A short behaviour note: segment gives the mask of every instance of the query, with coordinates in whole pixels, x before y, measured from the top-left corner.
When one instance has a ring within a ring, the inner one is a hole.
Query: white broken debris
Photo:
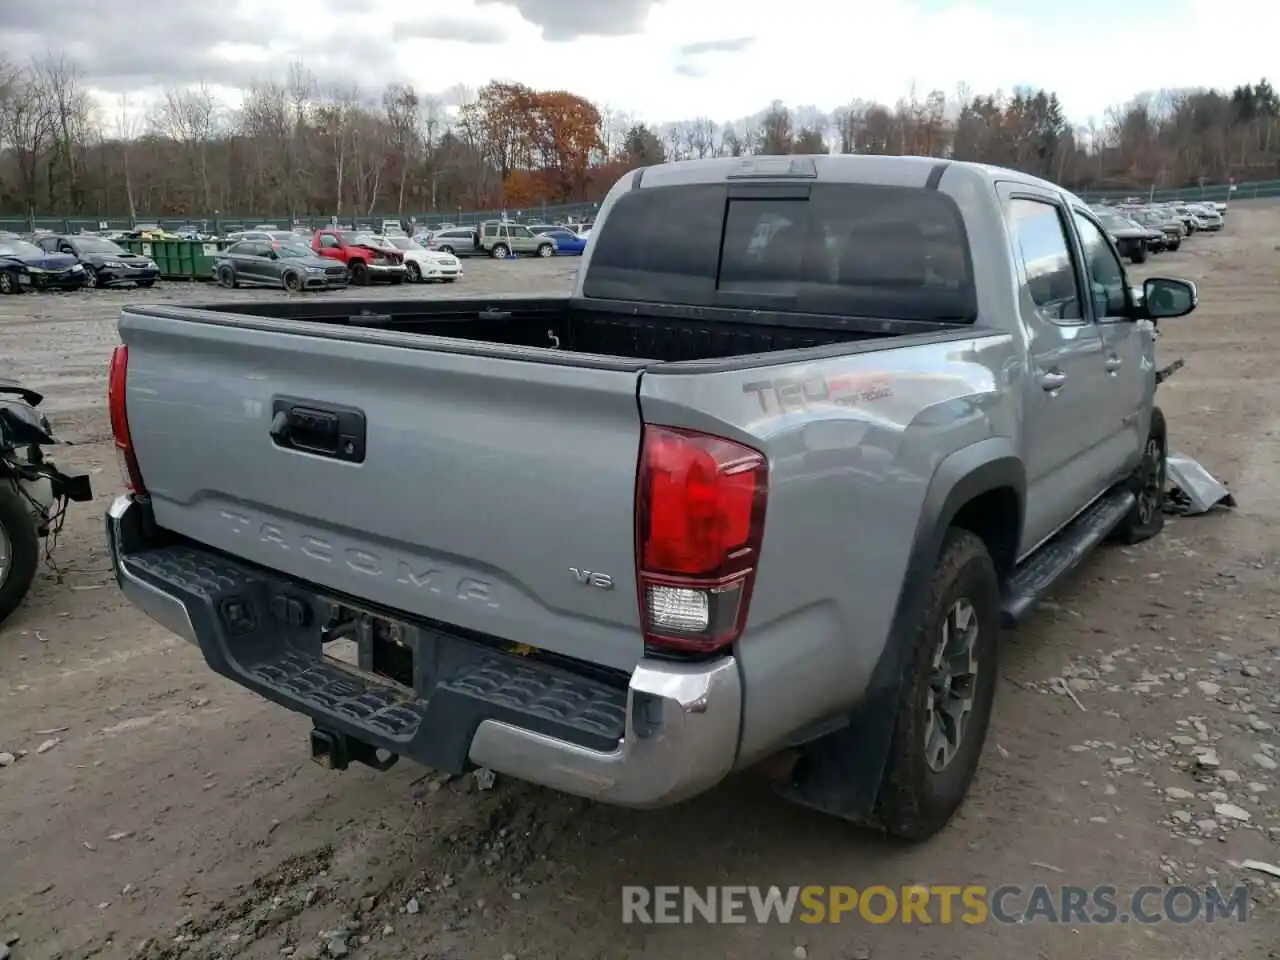
[[[496,777],[495,772],[487,768],[478,768],[473,774],[478,789],[482,791],[487,791],[493,789],[496,781]]]
[[[44,741],[37,747],[36,752],[38,754],[42,754],[47,752],[61,743],[61,739],[57,737],[53,737]]]
[[[1221,817],[1241,822],[1247,822],[1251,820],[1251,816],[1249,812],[1240,807],[1230,803],[1220,803],[1215,805],[1214,810],[1215,814]]]
[[[1272,864],[1260,861],[1250,859],[1242,862],[1239,866],[1243,869],[1264,873],[1276,878],[1280,878],[1280,867]]]
[[[1050,687],[1058,693],[1068,696],[1082,712],[1087,712],[1085,707],[1063,677],[1052,677],[1049,681]]]
[[[1060,874],[1064,873],[1064,869],[1048,863],[1033,861],[1029,864],[1033,867],[1049,870],[1049,871]]]

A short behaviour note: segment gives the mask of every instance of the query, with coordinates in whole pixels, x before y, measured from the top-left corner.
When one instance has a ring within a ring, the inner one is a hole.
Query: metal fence
[[[1206,201],[1227,202],[1280,196],[1280,179],[1237,184],[1233,191],[1228,184],[1219,184],[1177,189],[1155,190],[1149,188],[1145,190],[1136,189],[1107,191],[1088,191],[1081,194],[1082,198],[1090,202],[1105,199],[1123,199],[1127,197],[1135,197],[1156,202],[1187,201]]]
[[[0,218],[0,231],[77,233],[83,230],[128,230],[143,226],[158,226],[170,230],[192,226],[216,235],[269,223],[283,229],[295,224],[288,215],[255,215],[234,216],[221,214],[210,217],[68,217]],[[1177,189],[1156,190],[1135,188],[1107,191],[1086,191],[1081,194],[1085,200],[1120,199],[1134,196],[1157,201],[1233,201],[1280,196],[1280,179],[1239,184],[1233,192],[1227,184]],[[593,218],[600,205],[594,202],[562,205],[542,205],[520,209],[469,211],[461,210],[411,214],[408,219],[411,224],[432,227],[445,223],[467,226],[484,220],[504,218],[551,221],[580,220]],[[357,228],[376,228],[385,220],[397,219],[393,213],[368,217],[340,218],[341,225]],[[301,217],[295,223],[312,230],[330,226],[330,217]]]
[[[143,226],[157,226],[169,230],[194,227],[206,233],[221,234],[266,224],[282,229],[297,225],[312,229],[327,227],[333,222],[331,217],[302,217],[295,219],[286,214],[277,216],[255,214],[242,216],[220,215],[201,217],[68,217],[0,218],[0,230],[21,233],[48,231],[62,233],[105,230],[131,230]],[[593,217],[599,206],[596,202],[564,205],[540,205],[528,208],[501,210],[471,211],[460,210],[410,214],[406,219],[409,224],[432,227],[447,223],[464,226],[491,219],[507,218],[528,220],[577,221]],[[398,220],[394,213],[365,217],[338,217],[341,226],[358,229],[379,227],[385,220]]]

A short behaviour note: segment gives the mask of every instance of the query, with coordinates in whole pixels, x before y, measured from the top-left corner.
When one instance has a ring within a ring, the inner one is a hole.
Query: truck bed
[[[252,323],[253,317],[401,332],[515,347],[555,349],[572,353],[659,362],[720,359],[954,329],[953,325],[714,308],[644,306],[642,313],[634,303],[601,301],[543,297],[522,299],[352,300],[296,298],[255,303],[224,303],[188,308],[155,308],[165,316],[180,317],[189,310],[226,315],[231,323]]]

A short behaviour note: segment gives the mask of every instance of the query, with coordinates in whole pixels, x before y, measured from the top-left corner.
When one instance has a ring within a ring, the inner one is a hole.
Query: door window
[[[1127,314],[1128,300],[1127,283],[1123,266],[1107,235],[1091,220],[1077,212],[1074,219],[1084,252],[1086,274],[1089,280],[1096,317],[1121,316]]]
[[[1067,235],[1059,208],[1051,203],[1018,197],[1005,204],[1005,218],[1014,240],[1025,272],[1028,289],[1039,311],[1048,319],[1055,322],[1078,323],[1083,321],[1081,302]]]
[[[320,243],[321,247],[327,249],[337,249],[340,245],[338,240],[335,236],[328,234],[321,235]]]

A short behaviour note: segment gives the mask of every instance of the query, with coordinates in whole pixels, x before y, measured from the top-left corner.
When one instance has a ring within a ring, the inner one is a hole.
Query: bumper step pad
[[[314,592],[312,588],[189,545],[178,545],[127,555],[122,562],[141,580],[184,603],[207,662],[216,671],[282,705],[312,717],[317,725],[448,772],[466,770],[470,743],[480,722],[495,720],[592,749],[607,751],[615,749],[625,732],[627,690],[432,628],[418,625],[406,630],[416,663],[431,664],[430,670],[418,667],[416,690],[323,657],[320,628],[330,603],[342,600]]]

